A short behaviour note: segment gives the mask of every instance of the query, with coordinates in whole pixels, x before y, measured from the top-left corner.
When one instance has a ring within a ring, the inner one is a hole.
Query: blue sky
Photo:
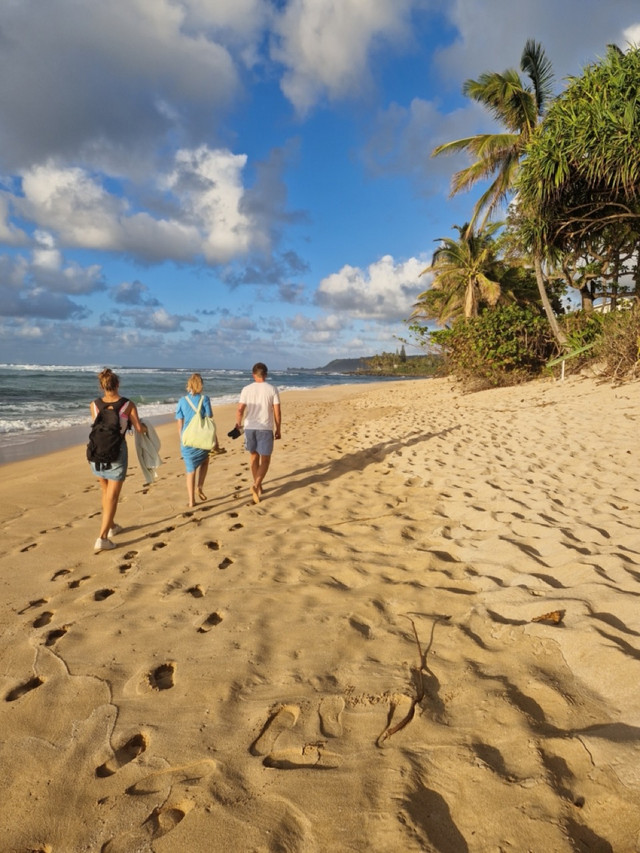
[[[448,199],[450,177],[466,161],[428,155],[439,143],[492,128],[488,115],[460,95],[464,79],[517,66],[526,39],[541,41],[554,67],[557,89],[614,43],[623,47],[640,42],[640,7],[637,0],[536,0],[240,0],[5,0],[0,6],[0,362],[195,367],[246,367],[261,359],[274,368],[323,365],[335,358],[365,356],[398,349],[414,299],[430,282],[420,275],[439,239],[467,220],[475,194]]]

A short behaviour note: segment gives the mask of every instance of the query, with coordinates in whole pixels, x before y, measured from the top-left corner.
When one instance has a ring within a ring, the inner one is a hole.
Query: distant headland
[[[335,359],[324,366],[313,368],[286,368],[291,372],[319,374],[343,374],[399,376],[434,376],[440,372],[442,365],[442,357],[433,354],[412,356],[385,353],[375,356],[355,358]]]

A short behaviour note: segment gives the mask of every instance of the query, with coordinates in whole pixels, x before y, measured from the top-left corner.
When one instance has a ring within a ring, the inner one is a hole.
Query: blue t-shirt
[[[192,402],[196,410],[199,402],[202,396],[203,401],[200,409],[201,415],[212,417],[212,410],[210,400],[207,395],[195,395],[189,394],[178,401],[175,418],[176,420],[183,419],[183,430],[195,414],[194,410],[189,404],[188,399]]]

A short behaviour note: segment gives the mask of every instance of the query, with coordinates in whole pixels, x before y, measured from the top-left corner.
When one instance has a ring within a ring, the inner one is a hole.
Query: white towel
[[[158,478],[157,469],[162,463],[159,453],[161,446],[160,440],[154,428],[151,424],[146,424],[148,431],[147,435],[141,433],[135,432],[135,446],[138,459],[146,484],[151,484]]]

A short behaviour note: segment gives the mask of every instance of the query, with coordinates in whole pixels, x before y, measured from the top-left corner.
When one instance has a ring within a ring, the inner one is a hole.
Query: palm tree
[[[423,318],[434,319],[441,325],[461,317],[470,318],[478,315],[479,307],[483,302],[494,307],[501,295],[501,288],[498,280],[500,263],[497,258],[496,244],[493,235],[501,227],[501,223],[493,223],[478,233],[471,232],[469,224],[454,226],[460,238],[440,238],[440,244],[434,253],[431,264],[421,274],[432,272],[434,276],[430,289],[420,294],[412,312],[412,318]]]
[[[482,226],[513,189],[524,151],[545,111],[546,104],[552,93],[552,68],[541,45],[533,40],[527,40],[521,57],[520,68],[530,78],[531,86],[525,85],[516,70],[508,70],[503,73],[486,72],[477,80],[467,80],[463,87],[463,93],[487,107],[497,120],[503,124],[507,132],[494,134],[481,134],[447,143],[434,149],[432,156],[466,150],[478,159],[470,166],[454,174],[451,195],[470,188],[479,181],[495,175],[494,180],[477,201],[468,227],[472,229],[483,211]],[[567,340],[556,319],[546,291],[540,249],[534,253],[534,270],[542,304],[554,334],[560,346],[564,347]]]
[[[469,227],[473,229],[480,215],[484,211],[481,228],[497,206],[505,200],[513,186],[524,149],[540,119],[551,95],[552,69],[543,49],[536,41],[528,40],[522,53],[520,66],[531,82],[530,86],[525,84],[516,70],[510,69],[502,73],[488,72],[481,74],[478,80],[467,80],[463,86],[463,94],[484,105],[505,128],[506,132],[491,134],[480,134],[446,143],[435,148],[431,156],[466,151],[477,159],[468,167],[455,173],[452,180],[451,196],[470,188],[479,181],[495,176],[493,181],[475,204]]]

